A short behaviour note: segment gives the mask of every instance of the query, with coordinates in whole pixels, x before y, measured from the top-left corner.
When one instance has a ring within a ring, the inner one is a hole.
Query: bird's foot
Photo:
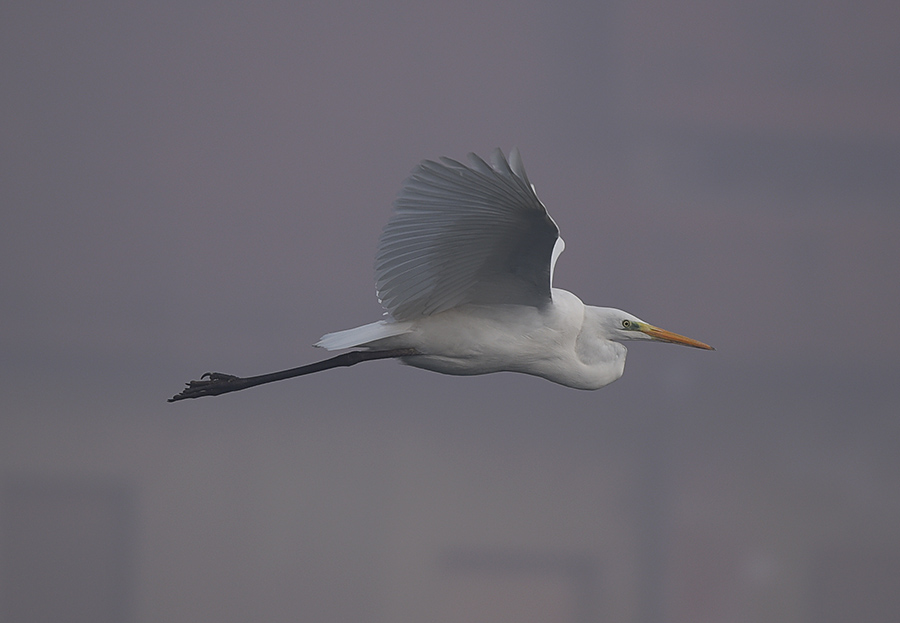
[[[186,383],[186,388],[180,393],[167,400],[173,402],[180,400],[205,396],[213,396],[237,390],[243,388],[243,378],[233,375],[215,372],[209,372],[202,375],[200,380],[192,380]]]

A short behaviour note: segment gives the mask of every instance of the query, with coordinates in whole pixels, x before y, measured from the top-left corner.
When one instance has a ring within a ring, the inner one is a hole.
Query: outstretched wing
[[[381,236],[375,264],[376,288],[379,300],[396,320],[406,320],[438,313],[466,303],[541,305],[549,303],[553,266],[564,246],[558,228],[536,195],[528,179],[517,150],[511,150],[509,162],[498,148],[493,154],[490,164],[470,153],[468,166],[444,157],[438,162],[424,160],[406,181],[395,202],[395,211]]]

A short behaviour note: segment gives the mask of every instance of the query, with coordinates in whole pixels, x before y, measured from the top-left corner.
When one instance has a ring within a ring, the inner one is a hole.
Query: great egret
[[[508,371],[535,375],[576,389],[598,389],[618,379],[624,372],[626,349],[621,340],[653,340],[712,350],[709,345],[659,328],[619,309],[589,306],[569,292],[552,287],[554,265],[565,246],[556,225],[530,184],[517,149],[512,150],[508,161],[500,149],[493,152],[490,165],[472,153],[468,165],[447,158],[422,162],[405,182],[395,203],[395,210],[380,239],[375,264],[377,297],[390,315],[387,319],[323,336],[316,346],[331,350],[362,348],[314,364],[247,378],[212,372],[190,383],[172,401],[231,392],[266,383],[369,360],[396,358],[409,365],[451,375],[472,375]]]

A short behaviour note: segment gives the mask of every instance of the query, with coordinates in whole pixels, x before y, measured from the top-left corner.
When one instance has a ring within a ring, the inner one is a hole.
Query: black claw
[[[180,393],[167,400],[173,402],[190,398],[196,398],[204,396],[213,396],[239,389],[238,385],[245,380],[240,377],[228,374],[213,372],[209,372],[202,375],[199,380],[192,380],[186,383],[185,389]]]

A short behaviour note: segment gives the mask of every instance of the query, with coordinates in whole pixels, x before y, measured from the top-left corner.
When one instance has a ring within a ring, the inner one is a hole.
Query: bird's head
[[[601,330],[606,338],[614,341],[635,340],[651,340],[678,344],[708,350],[715,350],[714,348],[702,342],[657,327],[621,310],[610,308],[595,308],[599,312]]]

